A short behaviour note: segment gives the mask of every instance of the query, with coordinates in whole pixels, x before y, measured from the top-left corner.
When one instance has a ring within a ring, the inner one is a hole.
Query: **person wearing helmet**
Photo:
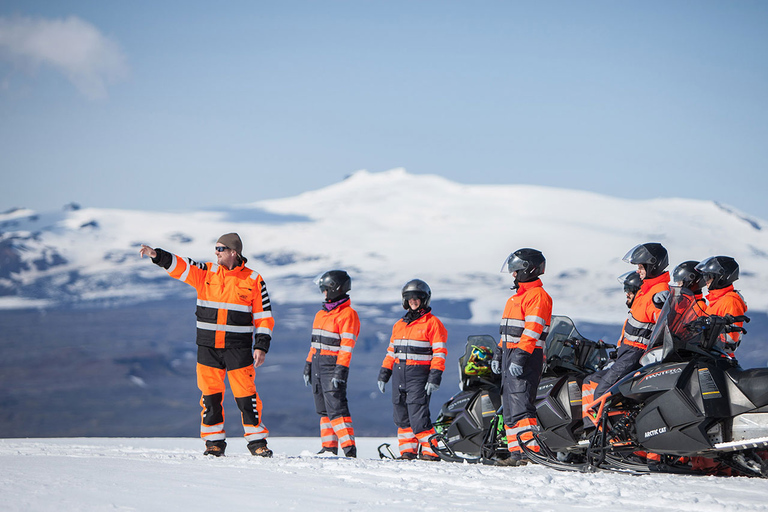
[[[315,281],[325,298],[322,308],[317,313],[314,320],[311,339],[311,347],[305,363],[304,374],[305,386],[312,386],[316,410],[320,417],[321,449],[319,454],[328,452],[337,455],[339,444],[347,457],[356,457],[356,447],[353,426],[347,398],[347,383],[352,352],[360,330],[360,322],[357,312],[352,309],[348,293],[351,288],[351,279],[345,270],[332,270],[322,274]]]
[[[529,449],[539,452],[539,447],[533,438],[532,431],[539,429],[534,402],[543,367],[545,343],[552,315],[552,298],[544,289],[539,278],[545,271],[546,261],[542,253],[536,249],[524,248],[511,253],[500,271],[513,274],[516,294],[509,298],[506,304],[500,326],[500,340],[492,362],[492,371],[502,376],[502,398],[503,414],[509,457],[496,462],[500,465],[518,466],[527,462],[518,441],[518,433]]]
[[[427,283],[419,279],[413,279],[402,288],[402,306],[406,311],[405,315],[394,324],[389,345],[379,373],[378,386],[381,393],[385,393],[385,385],[393,375],[392,396],[394,412],[394,421],[398,428],[399,459],[410,460],[418,457],[423,460],[436,461],[440,459],[430,446],[429,439],[435,432],[430,417],[429,403],[431,394],[439,388],[445,366],[447,351],[447,330],[439,319],[430,312],[431,290]]]
[[[645,243],[635,247],[626,254],[622,261],[637,265],[637,274],[641,280],[641,284],[630,304],[630,310],[618,343],[617,356],[614,364],[587,377],[582,384],[582,414],[585,427],[590,428],[596,424],[596,414],[590,408],[596,397],[600,397],[614,384],[625,375],[640,367],[639,361],[649,344],[651,332],[660,312],[660,308],[669,292],[669,273],[665,270],[668,265],[668,252],[660,243]]]
[[[642,284],[642,280],[637,272],[633,270],[618,277],[619,282],[623,284],[623,286],[626,298],[626,304],[628,308],[631,308],[638,290],[639,291]]]
[[[708,315],[723,316],[729,314],[733,316],[745,315],[747,308],[747,304],[739,292],[735,290],[733,284],[739,277],[739,266],[734,258],[726,256],[714,256],[704,260],[695,267],[703,276],[708,292],[706,297],[708,304],[707,311]],[[722,333],[719,339],[728,355],[734,356],[734,352],[741,342],[742,332]],[[744,322],[738,322],[733,325],[741,327]]]
[[[700,315],[707,312],[707,304],[703,297],[703,288],[706,284],[703,274],[695,268],[700,262],[693,260],[688,260],[677,265],[672,273],[672,281],[675,285],[688,290],[693,293],[699,310]]]

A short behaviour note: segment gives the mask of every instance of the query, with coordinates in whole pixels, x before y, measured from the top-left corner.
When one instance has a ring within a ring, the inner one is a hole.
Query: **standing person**
[[[194,287],[197,291],[197,382],[202,394],[201,403],[202,409],[201,436],[206,442],[205,455],[223,456],[226,448],[224,422],[223,399],[225,389],[224,378],[228,376],[230,387],[240,410],[248,448],[253,456],[271,457],[273,453],[267,446],[268,429],[262,424],[262,404],[254,384],[255,368],[263,364],[270,345],[274,322],[266,286],[261,275],[245,266],[247,260],[242,254],[242,241],[237,233],[227,233],[218,239],[215,247],[217,263],[201,263],[145,245],[141,246],[140,257],[149,256],[155,264],[167,270],[170,276]]]
[[[513,290],[517,293],[508,299],[500,326],[501,337],[492,364],[493,372],[502,375],[502,402],[507,444],[510,454],[508,458],[497,461],[499,465],[517,466],[527,462],[518,441],[518,433],[531,450],[539,451],[539,447],[533,438],[532,431],[539,430],[534,403],[543,368],[545,343],[550,324],[552,311],[552,298],[544,289],[539,276],[545,272],[546,260],[540,251],[524,247],[510,254],[500,271],[511,273],[514,278]]]
[[[351,288],[351,279],[347,272],[340,270],[330,270],[315,281],[326,300],[315,316],[311,339],[311,347],[307,357],[304,372],[305,385],[312,385],[316,411],[320,416],[320,427],[322,447],[319,454],[326,452],[337,454],[339,444],[347,457],[356,457],[356,447],[353,426],[347,398],[347,383],[351,357],[360,329],[360,323],[356,311],[352,309],[348,293]]]
[[[726,256],[714,256],[704,260],[695,267],[704,277],[708,291],[706,299],[708,303],[707,312],[710,315],[723,316],[727,314],[734,316],[744,315],[747,310],[747,304],[739,292],[735,290],[733,284],[739,277],[739,266],[734,258]],[[722,333],[720,339],[721,346],[732,358],[742,339],[742,332]],[[744,322],[738,322],[733,325],[741,327]]]
[[[585,427],[591,428],[596,423],[596,414],[590,411],[589,405],[598,397],[602,396],[614,384],[625,375],[640,367],[639,362],[649,343],[652,330],[657,320],[661,305],[669,291],[669,273],[665,271],[668,264],[668,252],[660,243],[645,243],[632,248],[622,260],[638,266],[637,273],[642,280],[642,284],[634,297],[618,344],[616,361],[610,367],[592,374],[585,379],[582,385],[582,413]]]
[[[394,412],[393,417],[398,429],[399,458],[404,460],[421,459],[436,462],[439,458],[430,445],[429,438],[436,433],[431,422],[429,406],[431,394],[439,388],[444,370],[447,351],[447,331],[440,320],[430,312],[431,290],[427,283],[417,278],[406,283],[402,290],[402,304],[407,313],[394,324],[391,339],[378,378],[378,385],[381,393],[385,393],[385,385],[394,374],[392,396]]]

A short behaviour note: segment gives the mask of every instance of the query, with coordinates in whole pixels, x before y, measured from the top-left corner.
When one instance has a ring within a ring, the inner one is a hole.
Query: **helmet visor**
[[[709,257],[704,260],[694,268],[705,275],[708,274],[721,275],[725,274],[725,270],[719,261],[717,257]]]
[[[643,244],[639,244],[630,250],[622,259],[624,261],[631,264],[653,264],[657,262],[657,258],[649,252],[647,248]]]
[[[530,264],[529,262],[522,259],[513,253],[508,256],[508,257],[503,264],[500,271],[502,273],[512,273],[516,271],[524,270],[528,268]]]

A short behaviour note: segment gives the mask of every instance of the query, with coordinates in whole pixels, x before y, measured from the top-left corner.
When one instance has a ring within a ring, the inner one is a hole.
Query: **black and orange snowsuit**
[[[711,290],[707,295],[708,306],[706,311],[709,315],[724,316],[728,314],[734,316],[744,315],[747,310],[747,305],[744,299],[739,292],[734,289],[733,284],[721,289]],[[742,336],[742,332],[722,333],[718,342],[723,350],[733,356],[734,352],[741,342]],[[744,322],[738,322],[733,325],[742,327]]]
[[[356,454],[354,431],[347,398],[347,383],[352,352],[360,331],[360,323],[358,315],[351,305],[350,301],[347,297],[339,302],[323,304],[323,308],[317,312],[314,320],[311,339],[311,346],[306,360],[311,377],[311,381],[316,410],[320,417],[320,434],[323,448],[338,449],[339,443],[347,456]],[[335,389],[332,383],[333,378],[339,379],[340,384]]]
[[[522,441],[531,441],[526,445],[536,452],[540,449],[532,437],[531,430],[538,430],[538,425],[534,403],[543,368],[545,343],[551,321],[553,298],[544,290],[540,278],[534,281],[518,284],[517,293],[508,299],[500,325],[500,341],[498,345],[501,352],[502,402],[508,449],[511,453],[522,451],[516,435],[521,434]],[[523,366],[523,373],[516,377],[508,371],[511,362]]]
[[[230,270],[215,263],[200,263],[156,248],[156,257],[151,261],[167,270],[170,276],[194,287],[197,291],[197,383],[202,393],[201,404],[202,408],[201,437],[207,441],[223,441],[226,437],[224,426],[223,396],[225,389],[224,378],[228,376],[231,389],[241,413],[246,440],[250,442],[267,439],[268,431],[261,421],[262,404],[254,383],[253,349],[269,351],[274,322],[266,286],[260,274],[242,265]]]
[[[621,337],[617,345],[617,357],[614,363],[610,367],[592,374],[585,379],[582,385],[582,413],[585,420],[585,425],[590,425],[591,414],[589,414],[588,407],[595,399],[600,397],[614,384],[620,379],[635,369],[639,368],[639,360],[649,345],[652,330],[656,322],[660,310],[653,302],[654,295],[660,292],[669,291],[669,272],[664,272],[660,276],[643,280],[640,290],[636,294],[624,326]]]
[[[386,383],[394,375],[392,386],[393,418],[398,428],[398,441],[400,454],[408,453],[416,455],[420,447],[423,455],[438,456],[430,446],[428,440],[435,432],[431,420],[429,406],[431,397],[426,392],[425,387],[428,382],[439,385],[444,371],[447,352],[447,330],[439,319],[431,313],[431,307],[416,311],[410,311],[394,324],[391,337],[378,379]]]

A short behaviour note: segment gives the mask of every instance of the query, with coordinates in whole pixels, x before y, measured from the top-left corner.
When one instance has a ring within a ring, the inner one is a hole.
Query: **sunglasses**
[[[228,247],[224,246],[216,246],[215,248],[216,252],[223,252],[226,250],[230,250]]]

